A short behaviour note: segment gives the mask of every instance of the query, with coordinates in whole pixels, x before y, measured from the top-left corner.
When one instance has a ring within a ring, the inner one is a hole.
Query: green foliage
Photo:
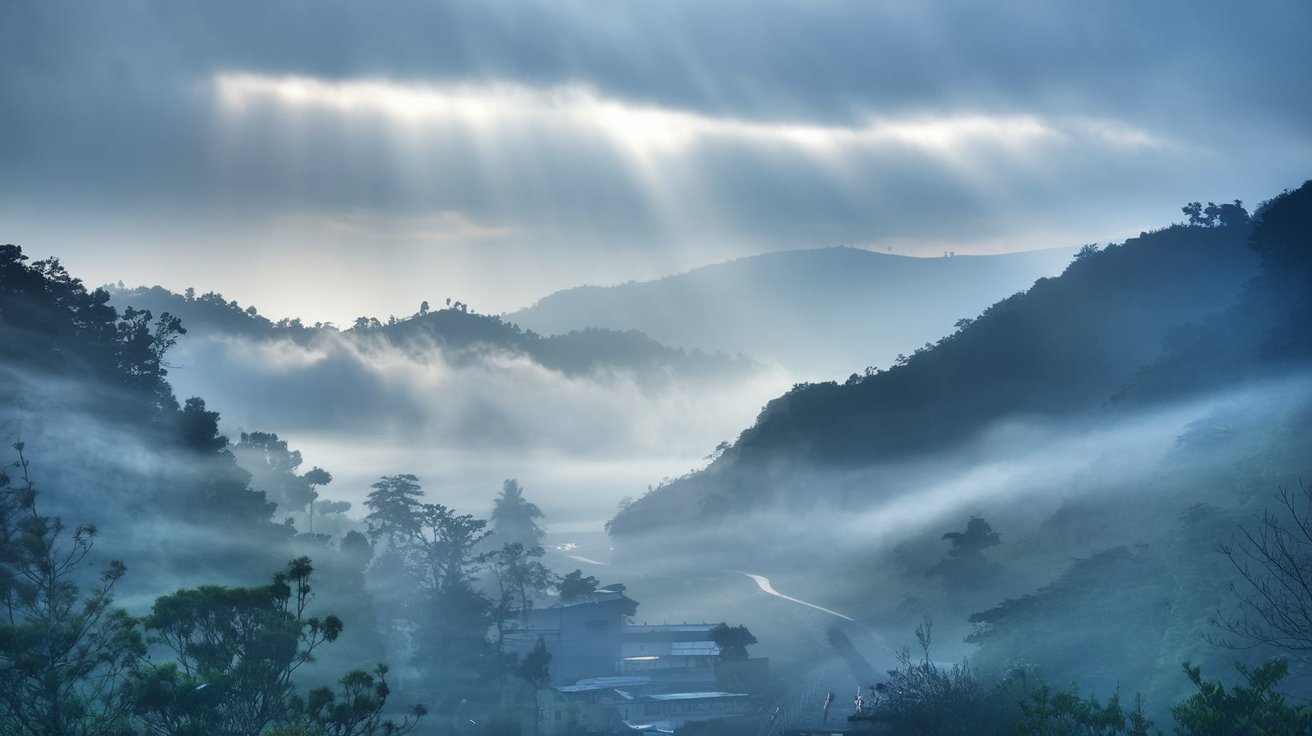
[[[178,319],[165,312],[156,320],[149,311],[127,308],[120,314],[109,302],[110,296],[103,288],[88,292],[80,279],[73,278],[56,257],[31,262],[15,244],[0,245],[0,340],[6,347],[7,364],[34,369],[51,375],[90,380],[146,400],[112,403],[118,412],[130,407],[156,419],[161,412],[177,407],[167,382],[163,356],[185,330]]]
[[[967,525],[965,532],[951,532],[943,534],[941,539],[950,541],[951,547],[948,554],[954,557],[958,557],[978,554],[985,549],[1001,544],[1000,536],[983,518],[973,515]]]
[[[1002,543],[999,533],[993,531],[991,525],[981,517],[971,516],[964,532],[947,532],[940,539],[951,542],[947,557],[925,571],[926,576],[942,575],[955,587],[967,586],[974,588],[987,584],[996,574],[996,566],[983,557],[983,551]]]
[[[351,329],[341,333],[330,323],[303,324],[299,319],[282,319],[275,323],[213,291],[200,296],[173,293],[159,287],[114,292],[113,301],[119,304],[143,306],[181,316],[191,329],[213,335],[235,335],[255,339],[288,339],[307,344],[328,335],[339,335],[364,345],[380,340],[417,354],[439,344],[446,358],[459,363],[480,360],[492,349],[525,355],[541,365],[568,375],[586,374],[600,367],[627,368],[649,380],[666,380],[670,367],[688,375],[738,375],[752,365],[749,359],[670,347],[636,331],[590,329],[546,336],[523,330],[495,315],[477,314],[462,302],[449,302],[446,309],[423,309],[408,318],[382,320],[364,315],[354,320]]]
[[[919,660],[913,660],[909,651],[905,649],[898,653],[899,667],[888,672],[889,679],[871,687],[869,700],[860,697],[859,715],[868,720],[887,723],[894,733],[912,733],[927,736],[1000,736],[1013,733],[1010,720],[1016,715],[1019,696],[1016,683],[1024,680],[1006,680],[992,687],[984,685],[965,662],[946,668],[940,667],[929,658],[932,624],[927,620],[916,629],[916,636],[923,653]]]
[[[15,487],[5,473],[0,473],[0,736],[115,736],[126,733],[130,706],[126,696],[126,677],[145,650],[134,620],[121,610],[112,607],[114,587],[126,571],[121,562],[111,562],[94,588],[83,592],[76,582],[93,547],[97,529],[83,525],[69,534],[60,519],[39,515],[22,442],[15,444],[22,481]]]
[[[727,661],[739,661],[748,659],[747,647],[756,644],[758,640],[746,626],[741,625],[730,627],[725,623],[721,623],[710,631],[710,638],[720,649],[720,659]]]
[[[332,475],[317,466],[303,473],[297,474],[303,460],[298,450],[290,450],[286,441],[280,440],[277,434],[261,432],[241,432],[239,441],[233,448],[233,454],[239,464],[252,474],[252,487],[265,493],[267,500],[275,504],[281,512],[304,511],[307,515],[307,532],[313,533],[313,513],[319,494],[316,488],[332,481]]]
[[[416,625],[418,657],[422,662],[430,691],[441,694],[436,707],[442,712],[466,697],[475,695],[480,678],[504,675],[510,666],[487,638],[487,632],[497,621],[496,606],[474,586],[475,576],[492,555],[479,550],[488,533],[485,520],[458,513],[441,504],[421,503],[423,492],[415,475],[399,475],[380,478],[365,502],[372,512],[365,518],[371,539],[384,546],[374,561],[373,569],[388,578],[383,581],[381,596],[395,607],[396,618],[407,618]],[[523,558],[517,562],[523,571],[531,568]],[[526,572],[522,582],[527,590],[530,574]]]
[[[1176,733],[1181,736],[1306,736],[1312,733],[1312,707],[1306,706],[1299,708],[1289,704],[1276,688],[1288,673],[1288,661],[1276,658],[1251,670],[1240,665],[1236,666],[1245,683],[1234,685],[1228,692],[1221,682],[1203,680],[1200,669],[1187,662],[1183,665],[1185,674],[1199,691],[1172,709],[1172,715],[1178,723]]]
[[[371,673],[355,669],[340,680],[340,689],[336,692],[327,687],[320,687],[310,691],[305,699],[293,695],[290,705],[290,724],[269,732],[269,736],[300,736],[304,734],[315,736],[364,736],[381,732],[386,736],[398,736],[412,730],[427,712],[424,706],[416,705],[399,721],[384,718],[383,713],[390,690],[386,680],[387,668],[381,664]]]
[[[1198,202],[1190,202],[1181,209],[1188,216],[1188,225],[1202,227],[1234,227],[1249,224],[1250,216],[1239,199],[1232,202],[1218,205],[1210,201],[1205,208]]]
[[[843,385],[833,382],[803,384],[768,403],[755,422],[711,469],[682,478],[636,501],[613,519],[609,527],[614,536],[634,535],[674,525],[707,523],[759,505],[763,481],[779,491],[777,500],[812,503],[816,485],[807,482],[807,469],[817,466],[863,467],[947,449],[975,437],[989,425],[1008,416],[1035,414],[1059,419],[1102,407],[1162,353],[1163,339],[1180,325],[1197,322],[1231,304],[1257,270],[1257,257],[1245,246],[1251,226],[1200,228],[1180,225],[1083,254],[1060,277],[1041,279],[1026,291],[997,302],[959,330],[884,371]],[[836,486],[831,500],[839,501],[843,494]]]
[[[285,723],[291,716],[292,674],[314,658],[315,649],[338,638],[344,625],[336,616],[314,617],[306,615],[311,595],[310,577],[313,570],[308,557],[294,560],[268,586],[245,588],[210,586],[181,590],[158,599],[143,623],[152,641],[169,649],[175,661],[143,670],[134,683],[136,712],[151,732],[161,734],[217,734],[243,736],[258,734],[271,725]]]
[[[1110,691],[1120,682],[1144,683],[1150,679],[1155,659],[1146,652],[1158,652],[1168,621],[1164,607],[1152,604],[1171,591],[1171,578],[1161,558],[1148,549],[1117,547],[1073,562],[1057,579],[1029,594],[1007,600],[968,617],[974,628],[967,641],[981,646],[974,658],[985,672],[1001,676],[1017,661],[1032,664],[1056,682],[1076,681]]]
[[[1307,247],[1312,235],[1312,181],[1308,181],[1295,191],[1285,193],[1263,207],[1254,229],[1251,246],[1262,260],[1262,274],[1251,286],[1248,299],[1269,310],[1275,317],[1266,334],[1262,335],[1261,356],[1277,365],[1304,364],[1312,357],[1312,336],[1307,326],[1312,319],[1312,296],[1306,286],[1312,279],[1312,248]]]
[[[498,584],[501,600],[511,615],[517,611],[522,621],[527,623],[533,595],[545,593],[552,583],[552,573],[538,560],[546,554],[541,546],[526,550],[520,543],[514,542],[503,546],[492,555],[492,568]]]
[[[551,655],[548,651],[543,637],[539,636],[534,648],[520,660],[516,668],[516,675],[536,689],[546,687],[550,681],[550,667]]]
[[[1019,703],[1020,715],[1013,720],[1019,736],[1152,736],[1153,722],[1144,715],[1142,698],[1136,693],[1133,709],[1127,712],[1121,705],[1119,692],[1114,692],[1103,704],[1094,695],[1084,700],[1073,685],[1066,689],[1053,692],[1045,685],[1040,685]]]
[[[495,500],[490,519],[493,530],[502,544],[518,543],[525,549],[532,549],[540,546],[544,533],[536,521],[544,516],[538,505],[525,500],[522,487],[514,478],[504,481],[502,490]]]
[[[930,630],[928,621],[915,631],[924,655],[916,662],[905,649],[899,655],[899,668],[889,671],[889,680],[871,687],[871,698],[860,702],[859,717],[888,724],[894,733],[939,734],[1017,734],[1021,736],[1150,736],[1162,733],[1146,715],[1143,699],[1137,693],[1129,710],[1122,705],[1119,690],[1103,701],[1094,696],[1083,697],[1075,685],[1056,691],[1025,670],[1015,670],[992,685],[984,685],[966,663],[946,669],[929,660]],[[1202,679],[1201,669],[1186,662],[1182,669],[1198,691],[1171,709],[1177,736],[1309,736],[1312,732],[1312,705],[1293,705],[1276,689],[1289,673],[1287,660],[1274,659],[1252,669],[1236,665],[1244,681],[1228,690],[1223,684]]]
[[[202,399],[194,397],[186,400],[182,410],[171,417],[172,429],[177,448],[184,456],[185,463],[171,473],[170,481],[185,491],[166,496],[164,510],[205,523],[237,523],[251,533],[269,532],[269,521],[276,505],[267,501],[264,492],[250,489],[251,474],[238,465],[231,451],[228,438],[219,431],[219,413],[209,410]]]
[[[584,576],[581,569],[577,569],[563,576],[557,585],[559,596],[564,603],[596,592],[599,585],[599,580],[592,576]]]
[[[368,494],[365,504],[371,511],[365,519],[370,540],[375,543],[382,541],[393,547],[403,547],[415,532],[418,509],[423,492],[417,477],[411,474],[400,474],[381,478],[371,486],[373,490]]]
[[[1087,244],[1082,246],[1081,246],[1074,256],[1074,261],[1081,261],[1093,257],[1100,251],[1096,244]]]
[[[1122,706],[1119,692],[1113,692],[1104,703],[1094,696],[1082,697],[1075,685],[1054,691],[1032,671],[1017,668],[990,685],[983,682],[966,662],[944,669],[930,660],[931,628],[928,619],[915,631],[923,656],[915,662],[906,649],[899,653],[899,668],[889,671],[889,680],[871,687],[871,700],[862,703],[861,713],[865,719],[890,724],[894,733],[1018,736],[1152,736],[1154,723],[1146,716],[1142,698],[1137,694],[1129,711]]]

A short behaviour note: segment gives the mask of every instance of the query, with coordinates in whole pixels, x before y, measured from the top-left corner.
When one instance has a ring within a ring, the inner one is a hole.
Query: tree
[[[219,413],[208,410],[203,399],[194,397],[186,400],[182,410],[172,416],[174,441],[186,459],[170,482],[187,490],[168,499],[175,506],[170,511],[211,521],[236,522],[250,529],[266,528],[276,506],[267,500],[264,492],[250,489],[251,474],[238,465],[230,447],[229,439],[219,431]]]
[[[440,594],[468,584],[487,558],[477,551],[479,543],[490,534],[485,529],[487,522],[469,515],[462,515],[441,504],[421,504],[416,507],[409,542],[426,568],[426,585]]]
[[[372,541],[386,543],[381,555],[375,559],[375,570],[384,559],[400,619],[408,617],[418,624],[420,657],[425,663],[431,689],[443,693],[439,709],[459,700],[461,692],[469,692],[474,680],[493,670],[504,671],[486,635],[493,622],[493,603],[473,587],[474,578],[489,556],[478,549],[488,534],[487,521],[456,512],[441,504],[421,503],[423,492],[413,474],[382,477],[365,501],[371,512],[365,520]]]
[[[313,536],[314,532],[314,517],[331,517],[338,514],[339,527],[342,521],[340,515],[344,514],[352,508],[351,502],[347,501],[321,500],[314,500],[307,508],[307,515],[308,519],[307,532]],[[317,485],[323,484],[330,482],[332,478],[330,474],[318,468],[314,468],[305,474],[305,477]]]
[[[149,311],[128,308],[121,314],[109,303],[110,295],[104,288],[88,292],[80,279],[72,277],[56,257],[30,262],[17,244],[0,245],[0,337],[6,345],[8,361],[17,365],[90,380],[118,390],[105,395],[103,405],[118,410],[142,411],[156,420],[162,412],[176,409],[176,401],[167,383],[163,355],[185,331],[178,319],[164,312],[157,321]],[[144,401],[118,402],[119,394],[148,399]]]
[[[1182,207],[1182,212],[1187,216],[1189,225],[1200,227],[1231,227],[1244,225],[1249,223],[1250,217],[1240,200],[1235,200],[1231,203],[1223,203],[1219,205],[1210,201],[1205,208],[1200,202],[1191,202]]]
[[[971,516],[964,532],[949,532],[942,535],[941,539],[951,543],[947,558],[940,561],[926,571],[925,576],[944,575],[956,583],[978,584],[990,573],[989,564],[982,554],[983,550],[1001,544],[1000,535],[992,530],[991,525],[981,517]]]
[[[523,622],[527,624],[528,614],[532,607],[532,594],[545,592],[552,584],[552,573],[538,560],[546,554],[540,546],[527,551],[519,542],[503,545],[492,557],[492,567],[497,580],[502,598],[512,600],[512,609],[517,609]]]
[[[314,653],[321,645],[335,641],[343,629],[342,621],[332,614],[322,618],[308,615],[313,568],[308,557],[291,561],[266,587],[236,588],[208,585],[160,597],[143,623],[154,641],[173,652],[174,661],[140,672],[134,687],[136,713],[149,732],[160,734],[217,734],[236,736],[256,736],[275,726],[283,732],[360,736],[377,732],[396,734],[410,730],[425,711],[416,705],[400,723],[381,718],[389,691],[385,678],[386,668],[380,665],[371,673],[356,669],[342,678],[340,692],[318,687],[302,699],[295,691],[291,676],[303,665],[314,660]]]
[[[139,672],[133,686],[134,709],[139,721],[148,733],[172,736],[255,736],[266,733],[359,736],[377,733],[398,734],[409,731],[426,711],[417,705],[399,723],[381,718],[389,692],[385,677],[386,667],[380,665],[371,673],[355,669],[340,680],[340,691],[317,687],[304,698],[297,694],[291,678],[300,667],[314,660],[315,650],[337,639],[345,625],[335,616],[309,616],[313,567],[307,557],[291,561],[267,586],[236,588],[212,585],[178,591],[158,599],[143,622],[153,641],[171,651],[174,660]]]
[[[1097,244],[1086,244],[1079,248],[1073,259],[1075,262],[1083,261],[1096,255],[1099,251]],[[966,325],[962,325],[962,320],[959,320],[957,324],[958,330],[969,325],[969,321],[965,321]]]
[[[89,525],[79,526],[66,540],[62,520],[39,515],[23,443],[14,443],[22,480],[15,488],[9,476],[0,472],[0,625],[0,734],[7,736],[108,736],[125,732],[130,709],[126,694],[127,677],[145,650],[134,620],[121,610],[112,607],[114,587],[126,571],[121,562],[112,561],[90,592],[81,591],[75,582],[94,545],[96,528]]]
[[[417,477],[411,474],[400,474],[381,478],[371,486],[373,490],[367,496],[365,504],[371,511],[365,518],[369,540],[376,544],[381,541],[392,547],[400,547],[413,536],[417,519],[417,512],[423,492]]]
[[[1001,697],[1005,688],[986,689],[966,662],[946,668],[938,666],[930,657],[932,623],[927,617],[914,633],[923,655],[917,662],[906,647],[896,653],[899,666],[887,672],[889,680],[871,685],[869,699],[862,698],[858,689],[858,715],[877,718],[890,724],[897,733],[933,734],[937,736],[1013,734],[1017,731],[1007,722],[1015,709],[1016,697]]]
[[[592,576],[584,576],[579,568],[563,576],[557,585],[558,592],[562,603],[577,599],[596,592],[599,585],[599,580]]]
[[[303,460],[299,450],[290,450],[286,441],[279,439],[277,434],[261,432],[241,432],[239,441],[233,448],[233,453],[240,465],[252,474],[251,486],[265,493],[267,500],[276,504],[283,511],[303,510],[307,513],[308,531],[313,532],[314,503],[319,497],[318,488],[332,481],[331,474],[319,467],[314,467],[302,474],[297,474]]]
[[[1242,528],[1238,541],[1220,546],[1219,551],[1231,561],[1243,582],[1241,587],[1231,585],[1239,601],[1241,612],[1235,616],[1219,611],[1213,622],[1234,638],[1218,641],[1229,646],[1265,645],[1306,661],[1312,661],[1312,489],[1300,484],[1300,492],[1293,493],[1281,488],[1278,494],[1279,508],[1265,511],[1256,529]]]
[[[269,736],[366,736],[377,733],[380,729],[385,736],[397,736],[411,731],[428,712],[424,705],[414,705],[400,722],[383,718],[382,713],[390,692],[386,679],[387,666],[379,664],[372,673],[359,670],[351,671],[340,680],[340,691],[336,692],[327,687],[314,688],[304,700],[298,696],[292,696],[289,709],[292,714],[291,725],[269,732]]]
[[[1152,736],[1154,722],[1145,715],[1142,696],[1136,692],[1133,708],[1127,712],[1121,704],[1119,691],[1114,691],[1104,704],[1094,694],[1086,698],[1081,697],[1075,685],[1054,692],[1046,685],[1040,684],[1018,701],[1019,715],[1014,717],[1016,733],[1027,736]]]
[[[1250,220],[1249,215],[1243,205],[1241,200],[1235,200],[1231,203],[1223,203],[1219,205],[1209,202],[1204,211],[1204,216],[1208,218],[1210,222],[1219,227],[1235,227],[1248,224]]]
[[[1181,736],[1256,736],[1270,734],[1306,734],[1312,723],[1312,707],[1297,708],[1288,704],[1276,688],[1288,673],[1288,661],[1276,658],[1252,670],[1236,665],[1246,683],[1234,685],[1228,693],[1222,683],[1202,680],[1201,669],[1186,662],[1183,667],[1186,675],[1199,691],[1170,711],[1178,724],[1175,732]]]
[[[536,689],[546,687],[550,681],[550,667],[551,655],[548,651],[543,637],[539,636],[535,647],[526,655],[522,658],[516,668],[516,675],[527,682]]]
[[[159,734],[200,733],[230,736],[253,736],[289,720],[293,673],[312,659],[319,646],[336,640],[344,626],[333,614],[322,618],[307,615],[311,594],[310,577],[313,570],[309,558],[295,559],[265,587],[238,588],[210,585],[180,591],[158,598],[143,622],[153,641],[171,651],[175,661],[143,671],[136,684],[137,711],[150,732]]]
[[[757,638],[743,625],[731,627],[725,623],[721,623],[710,631],[710,638],[720,649],[720,659],[726,661],[739,661],[748,659],[747,647],[757,643]]]
[[[940,538],[951,542],[950,556],[957,557],[977,554],[987,548],[1001,544],[1000,535],[992,530],[991,526],[983,518],[973,515],[967,525],[965,532],[952,532],[946,533]]]
[[[544,516],[538,505],[524,499],[523,489],[515,479],[507,479],[503,484],[502,490],[495,500],[490,518],[493,530],[501,543],[520,543],[527,551],[540,546],[545,533],[536,522]]]

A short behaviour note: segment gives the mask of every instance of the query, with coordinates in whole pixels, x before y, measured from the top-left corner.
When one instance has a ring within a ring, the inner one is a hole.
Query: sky
[[[1262,2],[853,2],[480,0],[468,2],[86,2],[4,0],[0,16],[0,242],[16,242],[36,257],[56,255],[87,282],[216,290],[273,316],[348,322],[358,315],[410,314],[421,300],[459,299],[481,312],[511,311],[559,288],[650,278],[743,255],[844,243],[915,255],[988,253],[1113,241],[1178,220],[1187,200],[1256,202],[1298,185],[1312,172],[1311,4],[1301,0]]]

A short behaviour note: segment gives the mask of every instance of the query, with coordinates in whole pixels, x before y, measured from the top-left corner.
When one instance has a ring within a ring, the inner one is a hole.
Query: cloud
[[[507,9],[483,2],[400,2],[384,10],[344,0],[323,3],[309,16],[296,4],[87,6],[57,1],[0,7],[0,95],[9,105],[0,125],[0,214],[10,226],[5,239],[86,263],[92,281],[152,279],[240,295],[263,306],[286,296],[276,283],[249,284],[236,269],[215,268],[213,249],[247,260],[278,254],[324,254],[308,275],[347,288],[328,260],[354,247],[399,265],[354,290],[352,313],[384,312],[402,291],[406,305],[426,296],[408,278],[418,270],[462,274],[479,303],[509,310],[568,284],[643,278],[755,252],[840,243],[876,243],[922,253],[1049,247],[1123,238],[1173,218],[1184,200],[1260,199],[1302,180],[1312,159],[1309,97],[1295,93],[1312,52],[1302,37],[1312,9],[1294,0],[1252,8],[1223,3],[1107,3],[1077,9],[1028,0],[989,4],[747,3],[606,4],[532,0]],[[444,256],[413,265],[419,240],[442,244]]]
[[[298,207],[375,210],[383,214],[371,222],[379,239],[387,239],[389,219],[432,215],[430,203],[440,203],[507,236],[520,226],[552,250],[582,254],[604,242],[610,248],[696,249],[718,237],[730,249],[747,241],[810,244],[915,236],[973,237],[1015,215],[1020,199],[1036,205],[1085,180],[1129,173],[1150,159],[1166,166],[1201,153],[1192,145],[1112,117],[991,112],[986,108],[952,107],[930,112],[867,114],[848,120],[788,121],[729,115],[630,101],[584,84],[534,86],[511,80],[442,85],[381,78],[340,79],[221,71],[210,84],[226,162],[219,179],[242,184],[239,198],[294,197]],[[1037,208],[1026,214],[1031,222],[1062,220],[1069,212]]]
[[[901,118],[869,118],[854,124],[801,124],[715,116],[674,108],[631,104],[581,85],[536,88],[510,83],[482,85],[437,86],[399,83],[384,79],[335,80],[305,77],[274,77],[245,73],[219,73],[212,81],[223,114],[238,118],[251,114],[251,109],[272,104],[288,115],[322,112],[362,118],[380,118],[397,128],[410,128],[422,135],[455,126],[495,137],[504,128],[522,128],[549,133],[555,128],[578,128],[581,135],[601,138],[634,158],[693,153],[698,145],[721,141],[767,146],[785,145],[820,155],[839,155],[846,149],[891,146],[915,149],[936,157],[958,157],[977,145],[1023,151],[1026,147],[1051,141],[1135,149],[1165,146],[1155,135],[1118,121],[1090,119],[1048,120],[1029,115],[946,114]]]
[[[464,243],[502,239],[527,234],[522,230],[512,226],[481,223],[464,212],[449,210],[426,213],[394,215],[366,209],[352,209],[327,213],[293,212],[279,216],[273,224],[274,230],[293,237],[317,237],[327,240],[366,240],[377,243],[436,246],[452,243]]]
[[[202,395],[210,407],[221,412],[226,431],[272,431],[304,453],[306,465],[325,466],[336,478],[326,497],[359,503],[379,475],[412,472],[427,480],[439,500],[474,513],[485,513],[503,479],[518,476],[561,529],[577,523],[595,531],[621,497],[638,495],[651,483],[704,464],[707,452],[748,425],[764,402],[787,387],[791,379],[777,371],[706,381],[677,376],[654,385],[626,371],[604,369],[572,377],[545,368],[522,355],[495,351],[459,356],[434,345],[401,347],[329,333],[304,346],[288,340],[187,337],[172,352],[170,378],[180,396]]]

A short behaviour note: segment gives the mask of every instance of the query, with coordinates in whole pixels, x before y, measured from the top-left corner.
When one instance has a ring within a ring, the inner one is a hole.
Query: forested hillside
[[[619,537],[670,520],[752,507],[754,493],[770,495],[770,485],[787,485],[779,478],[763,483],[758,476],[767,467],[786,476],[787,465],[857,467],[939,451],[978,435],[993,423],[1013,416],[1038,415],[1060,417],[1102,409],[1144,369],[1160,361],[1185,330],[1229,308],[1258,271],[1259,256],[1247,246],[1251,227],[1246,218],[1209,225],[1176,225],[1101,249],[1084,248],[1059,278],[1041,279],[1028,290],[998,302],[974,318],[961,319],[954,333],[899,359],[891,368],[871,373],[854,373],[844,382],[801,384],[768,404],[757,419],[705,472],[678,480],[641,499],[612,521],[611,531]]]
[[[1298,659],[1312,633],[1305,618],[1312,605],[1305,589],[1312,508],[1306,436],[1312,429],[1312,300],[1312,188],[1312,181],[1255,209],[1252,219],[1237,205],[1184,208],[1190,220],[1104,249],[1084,249],[1061,275],[996,304],[946,338],[883,371],[837,383],[801,385],[768,405],[755,423],[705,469],[658,486],[620,512],[608,525],[617,547],[637,556],[662,548],[672,529],[724,566],[766,564],[793,571],[789,584],[863,616],[881,631],[910,630],[919,615],[935,619],[938,649],[968,656],[973,670],[946,672],[927,660],[890,674],[951,713],[920,711],[897,695],[873,695],[888,718],[946,734],[950,723],[996,723],[997,733],[1046,733],[1040,723],[1090,724],[1107,715],[1102,704],[1079,697],[1142,694],[1144,716],[1197,733],[1248,732],[1199,726],[1204,700],[1189,694],[1236,678],[1275,732],[1293,734],[1300,702],[1272,694],[1308,692],[1312,672]],[[1210,719],[1257,717],[1236,701],[1210,700]],[[1111,717],[1108,733],[1149,733],[1121,722],[1128,710]],[[968,706],[970,687],[986,687],[998,698]],[[964,677],[928,696],[932,677]],[[1021,703],[1001,716],[983,703]],[[1047,683],[1041,695],[1021,696],[1037,682]],[[751,541],[762,526],[774,530],[766,541]]]
[[[857,714],[935,733],[1051,733],[1055,723],[1142,736],[1148,722],[1190,724],[1256,719],[1283,734],[1307,714],[1278,694],[1309,688],[1312,672],[1296,658],[1312,638],[1298,618],[1312,603],[1289,579],[1305,573],[1312,505],[1305,439],[1312,426],[1312,298],[1312,182],[1247,213],[1239,204],[1184,207],[1190,221],[1075,256],[1065,271],[958,323],[956,331],[883,369],[854,372],[844,383],[800,384],[765,407],[754,425],[714,451],[709,467],[653,488],[610,521],[614,569],[637,570],[643,585],[709,605],[734,598],[720,576],[758,569],[804,599],[760,591],[848,622],[871,641],[898,641],[916,628],[924,659],[902,658]],[[531,722],[544,663],[508,650],[507,632],[578,583],[599,584],[580,570],[562,578],[548,567],[539,507],[516,480],[504,481],[486,519],[440,497],[404,466],[344,492],[339,477],[359,469],[312,466],[296,447],[298,435],[249,425],[226,434],[218,412],[199,397],[176,398],[172,373],[207,370],[244,386],[263,369],[284,374],[257,407],[296,427],[324,424],[370,453],[409,438],[428,453],[461,443],[483,449],[486,464],[523,453],[488,408],[553,399],[546,390],[510,393],[501,378],[549,375],[565,393],[534,425],[555,442],[581,441],[559,427],[581,405],[568,391],[610,381],[656,395],[694,374],[725,391],[746,361],[664,347],[639,334],[590,331],[545,338],[457,304],[386,322],[363,319],[349,329],[271,322],[215,294],[88,290],[56,260],[30,261],[16,245],[0,248],[0,332],[5,398],[0,424],[12,438],[13,470],[0,478],[1,661],[17,664],[0,685],[0,709],[22,727],[0,733],[359,734],[420,729],[437,734],[464,712]],[[466,398],[442,380],[472,365],[463,387],[492,386],[461,409],[446,436],[405,424]],[[350,366],[429,373],[386,406],[375,402],[385,381]],[[65,662],[33,656],[50,631],[91,642]],[[930,644],[971,663],[949,671],[929,654]],[[856,645],[829,628],[828,643],[860,663]],[[1217,701],[1234,661],[1246,686]],[[684,427],[705,409],[678,398],[673,405]],[[247,374],[222,361],[223,350],[249,351]],[[769,697],[795,689],[786,672]],[[181,347],[201,335],[211,353]],[[499,419],[521,436],[532,432],[507,416]]]
[[[1075,250],[1062,248],[1000,255],[921,258],[847,247],[768,253],[704,267],[674,276],[608,287],[584,286],[552,294],[507,317],[542,333],[562,333],[585,327],[636,329],[668,345],[744,354],[780,363],[796,375],[819,379],[843,375],[870,365],[888,366],[898,352],[908,352],[951,331],[955,321],[976,313],[999,298],[1029,287],[1036,279],[1058,273]]]
[[[168,351],[188,332],[176,315],[128,307],[117,311],[104,289],[88,290],[55,259],[32,261],[15,245],[0,246],[0,375],[4,401],[0,406],[7,455],[0,483],[0,734],[231,734],[401,734],[417,726],[427,709],[405,703],[426,702],[441,714],[463,705],[494,713],[503,692],[519,692],[517,661],[492,634],[548,592],[557,577],[539,562],[540,514],[515,481],[506,481],[501,498],[485,493],[495,512],[490,522],[433,501],[413,474],[388,475],[376,482],[363,507],[348,518],[352,504],[335,498],[332,472],[304,465],[301,454],[273,432],[244,431],[234,440],[220,430],[220,415],[197,396],[179,402],[168,380]],[[497,583],[518,575],[514,597]]]
[[[359,317],[351,326],[341,329],[331,324],[304,325],[300,319],[282,319],[275,322],[260,315],[255,307],[244,307],[213,292],[176,294],[158,286],[110,290],[110,302],[116,306],[171,313],[182,319],[194,335],[207,338],[242,338],[255,341],[292,340],[305,347],[340,337],[367,346],[378,339],[420,357],[435,346],[448,358],[465,364],[489,360],[498,355],[524,355],[544,367],[575,377],[595,371],[629,370],[651,381],[660,381],[671,374],[697,378],[728,377],[754,369],[753,363],[744,356],[668,347],[635,330],[620,331],[586,326],[560,334],[542,335],[521,328],[494,315],[478,314],[459,301],[432,311],[425,301],[418,312],[403,318],[392,317],[384,321],[371,317]]]

